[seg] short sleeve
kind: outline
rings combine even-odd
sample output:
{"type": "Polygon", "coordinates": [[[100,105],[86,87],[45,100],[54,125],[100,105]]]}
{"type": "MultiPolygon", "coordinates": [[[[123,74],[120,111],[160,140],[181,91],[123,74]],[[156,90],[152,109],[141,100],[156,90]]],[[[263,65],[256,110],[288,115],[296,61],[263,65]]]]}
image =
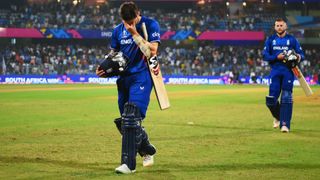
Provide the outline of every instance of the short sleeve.
{"type": "Polygon", "coordinates": [[[151,22],[148,28],[147,26],[148,36],[148,41],[151,42],[159,42],[160,44],[160,27],[157,21],[152,21],[152,24],[151,22]]]}

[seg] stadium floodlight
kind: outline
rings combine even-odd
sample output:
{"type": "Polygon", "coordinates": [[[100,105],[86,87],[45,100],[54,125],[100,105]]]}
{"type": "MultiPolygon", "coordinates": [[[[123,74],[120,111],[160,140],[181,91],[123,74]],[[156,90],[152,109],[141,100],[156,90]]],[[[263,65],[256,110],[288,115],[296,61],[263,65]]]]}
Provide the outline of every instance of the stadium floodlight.
{"type": "Polygon", "coordinates": [[[242,4],[245,8],[247,4],[246,3],[246,2],[243,2],[242,4]]]}
{"type": "Polygon", "coordinates": [[[197,4],[201,5],[205,4],[205,0],[198,0],[197,4]]]}

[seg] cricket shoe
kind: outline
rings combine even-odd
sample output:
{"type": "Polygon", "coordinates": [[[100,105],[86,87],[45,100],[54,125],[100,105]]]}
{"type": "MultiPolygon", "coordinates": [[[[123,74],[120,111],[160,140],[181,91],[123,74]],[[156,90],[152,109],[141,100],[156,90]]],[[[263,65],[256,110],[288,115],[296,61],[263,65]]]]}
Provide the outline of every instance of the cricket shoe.
{"type": "Polygon", "coordinates": [[[145,154],[147,155],[145,155],[141,158],[143,158],[143,166],[145,167],[149,167],[153,165],[154,163],[154,157],[151,155],[145,154]]]}
{"type": "Polygon", "coordinates": [[[115,169],[115,172],[121,174],[130,174],[135,172],[137,170],[130,170],[130,168],[125,164],[123,164],[121,165],[115,169]]]}
{"type": "Polygon", "coordinates": [[[284,126],[281,127],[281,132],[285,133],[289,133],[289,131],[288,127],[284,126]]]}
{"type": "Polygon", "coordinates": [[[278,128],[280,125],[280,121],[275,118],[274,119],[273,124],[273,128],[278,128]]]}

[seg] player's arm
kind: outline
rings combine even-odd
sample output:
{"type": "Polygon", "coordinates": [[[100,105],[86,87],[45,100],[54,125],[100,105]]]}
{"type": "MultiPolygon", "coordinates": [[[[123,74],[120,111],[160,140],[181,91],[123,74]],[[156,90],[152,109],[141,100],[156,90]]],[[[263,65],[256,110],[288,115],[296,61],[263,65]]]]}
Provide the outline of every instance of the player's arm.
{"type": "Polygon", "coordinates": [[[136,30],[129,33],[133,34],[132,35],[134,41],[140,49],[142,52],[148,59],[156,55],[157,55],[157,51],[158,49],[159,43],[155,41],[156,42],[148,42],[148,40],[145,40],[136,30]]]}
{"type": "Polygon", "coordinates": [[[158,46],[158,42],[149,42],[144,39],[141,35],[137,33],[138,34],[133,35],[133,39],[134,41],[138,46],[144,55],[148,58],[149,58],[157,54],[158,46]]]}
{"type": "Polygon", "coordinates": [[[271,62],[277,60],[282,60],[284,59],[284,55],[283,53],[273,54],[269,53],[271,52],[271,44],[272,42],[270,38],[268,38],[265,43],[264,49],[263,52],[263,60],[269,62],[271,62]]]}

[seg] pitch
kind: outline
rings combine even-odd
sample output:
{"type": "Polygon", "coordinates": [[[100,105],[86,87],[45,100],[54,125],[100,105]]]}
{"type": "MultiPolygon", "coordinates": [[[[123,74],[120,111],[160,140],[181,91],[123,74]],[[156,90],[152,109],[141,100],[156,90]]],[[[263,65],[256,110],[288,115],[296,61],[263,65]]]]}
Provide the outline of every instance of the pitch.
{"type": "Polygon", "coordinates": [[[120,153],[120,136],[113,122],[114,118],[119,117],[117,109],[116,87],[111,85],[0,85],[0,179],[162,179],[283,179],[320,179],[320,161],[320,101],[319,86],[313,86],[314,95],[307,98],[300,87],[294,87],[294,109],[291,132],[287,134],[280,133],[278,129],[272,129],[272,118],[265,104],[265,96],[268,90],[267,86],[251,85],[214,86],[176,85],[169,85],[167,88],[172,108],[160,112],[154,93],[144,125],[150,134],[152,143],[156,145],[158,151],[155,157],[155,167],[143,168],[141,164],[141,157],[137,159],[138,171],[131,175],[119,175],[114,173],[114,168],[119,165],[120,153]]]}

